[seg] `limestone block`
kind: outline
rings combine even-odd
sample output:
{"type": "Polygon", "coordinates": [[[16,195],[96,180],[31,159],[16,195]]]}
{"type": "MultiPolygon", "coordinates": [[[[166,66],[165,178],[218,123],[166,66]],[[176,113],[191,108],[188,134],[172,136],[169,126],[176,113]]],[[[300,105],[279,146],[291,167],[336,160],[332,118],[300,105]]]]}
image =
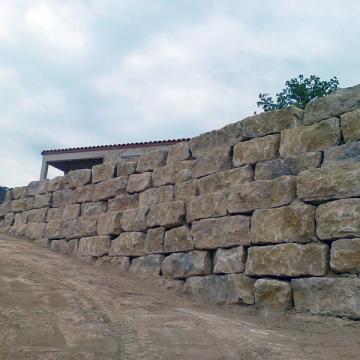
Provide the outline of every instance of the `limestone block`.
{"type": "Polygon", "coordinates": [[[151,206],[147,218],[147,226],[151,228],[152,227],[156,227],[161,226],[169,228],[170,227],[175,227],[181,225],[185,219],[185,205],[183,201],[173,201],[165,203],[151,206]]]}
{"type": "Polygon", "coordinates": [[[9,227],[13,225],[15,218],[15,214],[13,213],[10,213],[6,214],[4,218],[1,226],[4,227],[9,227]]]}
{"type": "Polygon", "coordinates": [[[188,160],[191,156],[189,148],[189,143],[186,141],[179,143],[173,145],[169,147],[168,151],[167,162],[166,162],[168,165],[173,163],[177,161],[188,160]]]}
{"type": "Polygon", "coordinates": [[[48,192],[53,192],[55,191],[64,189],[65,183],[65,177],[63,176],[59,176],[52,179],[50,179],[47,181],[46,190],[48,192]]]}
{"type": "Polygon", "coordinates": [[[44,181],[33,181],[28,184],[27,189],[27,195],[30,196],[34,196],[38,194],[42,194],[46,192],[47,180],[42,180],[44,181]]]}
{"type": "Polygon", "coordinates": [[[222,191],[226,191],[235,186],[241,184],[253,181],[254,177],[254,171],[250,165],[246,165],[241,167],[209,175],[202,178],[197,181],[200,194],[211,193],[222,191]]]}
{"type": "Polygon", "coordinates": [[[276,159],[279,155],[280,135],[276,134],[254,139],[236,144],[233,150],[233,158],[232,160],[233,166],[239,166],[249,164],[255,164],[259,162],[276,159]]]}
{"type": "Polygon", "coordinates": [[[110,240],[109,236],[107,236],[101,235],[103,236],[84,237],[80,239],[78,251],[78,255],[81,256],[92,256],[97,257],[105,255],[109,253],[110,249],[110,240]]]}
{"type": "Polygon", "coordinates": [[[160,204],[166,202],[172,201],[174,198],[174,188],[171,184],[166,186],[159,187],[157,188],[149,189],[139,194],[139,203],[140,207],[145,207],[156,204],[160,204]]]}
{"type": "Polygon", "coordinates": [[[70,241],[62,240],[55,240],[51,241],[51,246],[50,246],[52,250],[60,253],[64,255],[76,255],[78,250],[78,245],[79,241],[76,239],[72,240],[68,240],[70,241]]]}
{"type": "Polygon", "coordinates": [[[265,136],[266,135],[280,132],[285,129],[293,128],[301,125],[304,111],[294,106],[292,106],[285,109],[277,110],[273,111],[269,111],[246,118],[241,121],[243,126],[243,132],[244,136],[249,138],[265,136]]]}
{"type": "Polygon", "coordinates": [[[321,201],[333,199],[338,199],[350,197],[360,196],[360,163],[354,163],[309,170],[302,172],[297,178],[297,193],[299,198],[305,201],[321,201]]]}
{"type": "MultiPolygon", "coordinates": [[[[28,224],[24,224],[14,227],[14,226],[9,229],[15,229],[15,233],[11,234],[9,230],[9,235],[23,238],[27,236],[26,235],[28,224]]],[[[34,239],[37,240],[39,239],[34,239]]]]}
{"type": "Polygon", "coordinates": [[[238,273],[244,272],[245,266],[246,256],[246,252],[242,246],[232,248],[228,249],[218,249],[215,254],[214,261],[214,274],[238,273]]]}
{"type": "MultiPolygon", "coordinates": [[[[255,180],[271,180],[281,176],[292,175],[296,176],[302,171],[311,169],[316,168],[321,166],[322,156],[321,152],[318,151],[291,156],[284,159],[279,159],[263,162],[256,164],[255,171],[255,180]]],[[[328,149],[336,149],[336,147],[328,149]]]]}
{"type": "Polygon", "coordinates": [[[256,247],[250,247],[248,250],[248,256],[246,264],[246,274],[252,276],[264,276],[287,277],[310,276],[323,276],[327,273],[329,248],[324,244],[313,243],[304,245],[302,244],[289,243],[284,244],[256,247]]]}
{"type": "Polygon", "coordinates": [[[316,239],[315,230],[315,207],[296,201],[291,204],[292,205],[271,209],[263,209],[255,210],[251,219],[251,242],[254,244],[264,244],[290,242],[296,242],[305,243],[316,239]]]}
{"type": "Polygon", "coordinates": [[[186,200],[194,196],[198,196],[198,189],[197,180],[193,179],[194,180],[189,180],[184,182],[180,182],[175,185],[175,199],[178,200],[186,200]]]}
{"type": "Polygon", "coordinates": [[[330,95],[314,99],[308,103],[305,110],[304,119],[304,125],[312,124],[321,120],[340,115],[344,113],[352,111],[359,108],[360,98],[360,85],[356,86],[338,90],[330,94],[330,95]]]}
{"type": "Polygon", "coordinates": [[[128,193],[134,193],[143,191],[150,188],[152,185],[152,173],[150,172],[146,172],[146,173],[130,175],[128,180],[127,189],[126,189],[128,193]]]}
{"type": "Polygon", "coordinates": [[[44,237],[45,230],[46,224],[44,223],[29,223],[31,224],[27,224],[26,229],[26,235],[25,233],[26,238],[30,239],[31,240],[39,239],[44,237]]]}
{"type": "MultiPolygon", "coordinates": [[[[329,148],[324,151],[324,156],[323,167],[328,166],[345,164],[352,163],[360,162],[360,142],[356,141],[350,143],[335,147],[329,148]]],[[[359,122],[360,124],[360,117],[359,122]]]]}
{"type": "Polygon", "coordinates": [[[320,239],[325,240],[347,237],[360,237],[360,199],[345,199],[326,203],[319,206],[316,211],[317,234],[320,239]]]}
{"type": "Polygon", "coordinates": [[[185,291],[190,293],[194,296],[199,298],[209,303],[220,304],[245,304],[249,305],[254,304],[254,280],[242,274],[229,274],[221,276],[219,275],[199,276],[191,277],[186,280],[185,287],[185,291]]]}
{"type": "Polygon", "coordinates": [[[309,126],[304,126],[292,129],[285,130],[281,133],[280,154],[282,158],[284,158],[293,155],[309,152],[316,150],[322,150],[332,146],[338,145],[340,141],[341,135],[339,119],[335,118],[331,118],[309,126]]]}
{"type": "Polygon", "coordinates": [[[120,234],[117,238],[111,241],[111,254],[117,256],[145,256],[145,244],[146,234],[139,232],[125,232],[120,234]]]}
{"type": "Polygon", "coordinates": [[[167,185],[175,184],[177,182],[190,180],[193,175],[193,169],[195,164],[195,160],[187,160],[183,161],[179,161],[154,170],[153,175],[153,186],[156,187],[167,185]]]}
{"type": "MultiPolygon", "coordinates": [[[[12,202],[8,201],[1,203],[0,206],[0,216],[4,216],[9,212],[11,208],[12,202]]],[[[26,210],[26,198],[25,200],[21,200],[19,204],[23,202],[25,204],[24,206],[26,210]]],[[[24,210],[19,210],[22,211],[24,210]]],[[[19,206],[18,204],[17,206],[19,206]]]]}
{"type": "Polygon", "coordinates": [[[135,173],[136,168],[137,164],[137,160],[133,159],[131,160],[117,163],[117,177],[128,176],[135,173]]]}
{"type": "Polygon", "coordinates": [[[96,183],[114,178],[116,167],[116,163],[110,162],[108,163],[107,163],[96,165],[92,167],[92,183],[96,183]]]}
{"type": "Polygon", "coordinates": [[[34,208],[34,197],[26,197],[28,198],[22,200],[25,200],[26,206],[26,210],[30,210],[34,208]]]}
{"type": "Polygon", "coordinates": [[[221,193],[205,194],[191,198],[187,201],[186,205],[187,221],[190,222],[203,218],[218,217],[226,215],[227,209],[227,193],[221,193]]]}
{"type": "Polygon", "coordinates": [[[159,253],[163,253],[164,251],[164,240],[165,228],[163,227],[157,227],[159,228],[150,229],[147,231],[145,244],[145,252],[146,254],[159,253]]]}
{"type": "Polygon", "coordinates": [[[108,204],[108,211],[111,212],[123,211],[128,209],[137,208],[139,205],[139,199],[138,194],[129,194],[125,193],[119,195],[113,199],[109,199],[108,204]]]}
{"type": "Polygon", "coordinates": [[[43,248],[50,248],[51,244],[51,241],[46,238],[43,238],[35,240],[34,239],[33,243],[43,248]]]}
{"type": "Polygon", "coordinates": [[[17,226],[22,225],[27,223],[27,212],[22,212],[24,213],[19,213],[15,214],[14,221],[14,225],[17,226]]]}
{"type": "Polygon", "coordinates": [[[294,303],[296,311],[303,312],[309,312],[313,314],[329,315],[345,317],[356,319],[360,318],[360,278],[308,278],[304,279],[292,279],[294,303]]]}
{"type": "Polygon", "coordinates": [[[96,235],[96,231],[97,221],[98,216],[91,216],[81,217],[73,220],[65,221],[63,227],[63,232],[66,239],[71,239],[84,237],[88,237],[96,235]]]}
{"type": "Polygon", "coordinates": [[[58,220],[62,219],[63,208],[49,208],[47,212],[47,215],[46,222],[58,221],[58,220]]]}
{"type": "Polygon", "coordinates": [[[164,257],[163,255],[147,255],[149,256],[140,257],[133,259],[131,263],[129,271],[141,277],[155,276],[159,276],[161,272],[161,267],[164,257]]]}
{"type": "Polygon", "coordinates": [[[333,242],[331,248],[331,253],[330,268],[336,272],[345,273],[360,273],[360,238],[353,239],[341,239],[333,242]]]}
{"type": "Polygon", "coordinates": [[[82,203],[81,206],[81,215],[82,217],[95,215],[99,215],[106,212],[107,210],[107,202],[105,201],[99,201],[97,202],[82,203]]]}
{"type": "Polygon", "coordinates": [[[35,196],[34,199],[34,208],[50,207],[52,204],[52,195],[51,193],[47,193],[45,194],[40,194],[35,196]]]}
{"type": "Polygon", "coordinates": [[[296,178],[292,176],[284,176],[273,180],[261,180],[239,185],[230,192],[228,199],[228,209],[229,213],[247,213],[258,208],[271,208],[289,204],[295,197],[296,193],[296,178]]]}
{"type": "Polygon", "coordinates": [[[186,225],[178,227],[166,231],[164,241],[164,252],[177,252],[193,250],[193,246],[191,233],[190,228],[186,225]]]}
{"type": "Polygon", "coordinates": [[[100,235],[119,235],[123,230],[121,224],[122,212],[108,212],[110,213],[106,213],[99,215],[97,222],[97,234],[100,235]]]}
{"type": "Polygon", "coordinates": [[[82,169],[78,170],[70,171],[65,175],[65,183],[67,188],[72,188],[81,187],[91,183],[92,170],[90,169],[82,169]]]}
{"type": "Polygon", "coordinates": [[[15,213],[19,212],[23,212],[23,211],[27,210],[27,199],[19,199],[17,200],[13,200],[10,204],[10,210],[15,213]]]}
{"type": "Polygon", "coordinates": [[[209,252],[205,251],[190,251],[192,252],[180,253],[174,253],[166,257],[163,262],[162,267],[162,272],[164,276],[177,279],[184,279],[192,276],[203,275],[207,275],[211,274],[212,270],[212,260],[209,252]]]}
{"type": "Polygon", "coordinates": [[[127,271],[130,267],[130,258],[125,256],[113,257],[107,256],[103,256],[98,259],[95,264],[98,265],[108,265],[115,268],[120,270],[121,271],[127,271]]]}
{"type": "Polygon", "coordinates": [[[125,210],[123,214],[121,221],[121,225],[124,231],[146,232],[146,223],[147,215],[149,211],[149,207],[138,207],[140,208],[125,210]]]}
{"type": "Polygon", "coordinates": [[[268,311],[286,311],[292,307],[292,288],[290,283],[285,281],[281,281],[272,279],[258,279],[256,282],[254,287],[255,291],[255,305],[257,309],[268,311]]]}
{"type": "Polygon", "coordinates": [[[198,249],[215,249],[219,247],[230,247],[240,245],[250,245],[250,222],[248,217],[239,215],[237,216],[231,216],[219,218],[204,219],[199,221],[193,222],[192,227],[192,233],[194,246],[198,249]]]}
{"type": "Polygon", "coordinates": [[[64,190],[60,190],[53,192],[53,207],[59,208],[64,206],[69,205],[73,203],[75,199],[74,198],[74,191],[70,189],[66,189],[64,190]]]}
{"type": "Polygon", "coordinates": [[[46,226],[45,230],[44,237],[51,240],[54,239],[59,239],[64,237],[63,221],[61,220],[56,220],[46,224],[46,226]]]}
{"type": "Polygon", "coordinates": [[[71,204],[73,205],[68,205],[64,207],[61,218],[65,221],[74,219],[80,216],[80,205],[78,204],[71,204]]]}
{"type": "Polygon", "coordinates": [[[74,203],[78,203],[91,202],[93,198],[93,196],[95,189],[95,185],[91,184],[92,185],[88,185],[81,187],[79,187],[73,190],[72,194],[73,200],[74,203]]]}
{"type": "Polygon", "coordinates": [[[95,190],[93,196],[93,200],[96,201],[101,200],[105,200],[116,197],[116,196],[120,194],[118,193],[125,192],[127,185],[128,178],[124,176],[100,182],[95,185],[95,190]]]}
{"type": "Polygon", "coordinates": [[[27,196],[27,187],[25,186],[21,187],[14,187],[12,190],[12,195],[13,195],[11,200],[17,200],[22,198],[26,198],[27,196]]]}
{"type": "Polygon", "coordinates": [[[341,117],[341,127],[343,136],[345,141],[347,141],[360,140],[360,109],[357,109],[357,110],[343,114],[341,117]]]}
{"type": "Polygon", "coordinates": [[[9,189],[11,190],[7,190],[5,193],[4,202],[9,202],[13,200],[14,200],[13,191],[13,189],[9,189]]]}
{"type": "Polygon", "coordinates": [[[147,152],[140,156],[140,158],[138,159],[136,171],[141,173],[144,172],[148,171],[152,171],[157,168],[164,166],[166,164],[167,154],[167,150],[161,149],[157,149],[159,150],[155,150],[148,152],[147,152]]]}
{"type": "Polygon", "coordinates": [[[48,208],[43,208],[41,209],[34,209],[27,212],[26,211],[27,217],[27,222],[29,223],[33,222],[40,223],[45,223],[46,221],[47,214],[48,208]]]}

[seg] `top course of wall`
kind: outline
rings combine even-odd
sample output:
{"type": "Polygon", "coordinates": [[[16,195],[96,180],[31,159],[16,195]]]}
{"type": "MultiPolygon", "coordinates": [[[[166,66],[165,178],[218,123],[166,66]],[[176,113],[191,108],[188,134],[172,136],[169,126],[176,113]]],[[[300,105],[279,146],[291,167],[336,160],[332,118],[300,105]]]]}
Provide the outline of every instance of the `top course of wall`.
{"type": "Polygon", "coordinates": [[[105,263],[142,276],[154,275],[169,278],[183,286],[185,290],[210,302],[218,303],[255,305],[259,309],[284,310],[294,308],[299,311],[360,319],[360,141],[360,85],[311,101],[304,111],[294,107],[253,116],[175,145],[168,150],[161,149],[144,154],[137,160],[124,163],[111,162],[88,169],[69,172],[66,176],[40,182],[31,182],[28,186],[15,188],[6,193],[6,201],[0,206],[0,232],[31,240],[65,254],[71,254],[100,263],[105,263]]]}

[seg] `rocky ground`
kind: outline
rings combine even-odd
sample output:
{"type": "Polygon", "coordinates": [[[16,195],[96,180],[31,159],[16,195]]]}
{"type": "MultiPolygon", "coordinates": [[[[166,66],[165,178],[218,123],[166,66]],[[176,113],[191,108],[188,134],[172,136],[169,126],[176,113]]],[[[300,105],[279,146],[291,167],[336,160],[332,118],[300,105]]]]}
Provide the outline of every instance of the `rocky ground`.
{"type": "Polygon", "coordinates": [[[147,359],[205,359],[244,360],[259,359],[328,359],[360,359],[360,323],[343,319],[291,313],[285,316],[265,316],[245,307],[225,307],[205,305],[174,291],[157,287],[153,280],[141,280],[113,269],[82,262],[79,258],[66,257],[32,244],[0,235],[0,360],[55,359],[147,359]]]}

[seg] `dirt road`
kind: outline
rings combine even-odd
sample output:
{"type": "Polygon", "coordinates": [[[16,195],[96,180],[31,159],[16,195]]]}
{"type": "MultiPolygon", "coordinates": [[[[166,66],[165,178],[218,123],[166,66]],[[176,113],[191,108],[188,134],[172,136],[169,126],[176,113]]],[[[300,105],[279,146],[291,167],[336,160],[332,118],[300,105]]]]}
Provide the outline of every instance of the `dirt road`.
{"type": "Polygon", "coordinates": [[[65,257],[32,244],[0,235],[0,360],[74,359],[79,360],[125,359],[149,360],[156,359],[204,359],[209,360],[294,359],[360,359],[360,323],[341,319],[292,314],[285,317],[273,319],[261,316],[246,308],[209,306],[196,302],[192,299],[155,286],[152,281],[142,281],[128,274],[82,262],[78,258],[65,257]]]}

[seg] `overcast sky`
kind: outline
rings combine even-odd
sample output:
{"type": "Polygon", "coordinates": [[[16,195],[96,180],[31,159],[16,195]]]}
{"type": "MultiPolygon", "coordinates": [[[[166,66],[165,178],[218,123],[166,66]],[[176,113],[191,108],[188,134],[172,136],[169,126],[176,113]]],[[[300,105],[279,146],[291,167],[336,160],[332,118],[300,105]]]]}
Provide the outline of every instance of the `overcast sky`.
{"type": "Polygon", "coordinates": [[[301,74],[307,75],[315,74],[326,80],[337,75],[343,88],[360,83],[360,24],[360,1],[306,0],[301,1],[277,0],[138,0],[58,0],[0,0],[0,148],[1,154],[0,185],[11,186],[25,185],[39,176],[42,150],[47,149],[189,137],[239,120],[257,110],[256,102],[259,92],[274,93],[282,89],[286,80],[301,74]]]}

